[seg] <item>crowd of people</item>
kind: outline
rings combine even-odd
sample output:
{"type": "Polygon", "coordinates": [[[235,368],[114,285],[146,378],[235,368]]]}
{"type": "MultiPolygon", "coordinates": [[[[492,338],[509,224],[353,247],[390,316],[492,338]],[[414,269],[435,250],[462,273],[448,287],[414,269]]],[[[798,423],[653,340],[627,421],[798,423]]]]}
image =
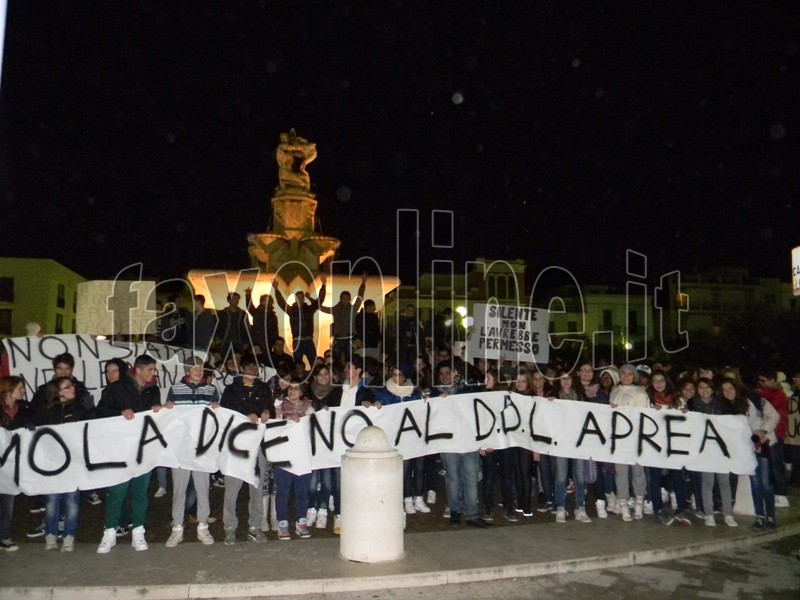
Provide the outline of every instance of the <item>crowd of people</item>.
{"type": "MultiPolygon", "coordinates": [[[[787,488],[800,482],[800,455],[796,446],[784,446],[788,423],[787,396],[800,397],[800,372],[793,377],[791,388],[779,372],[767,367],[751,374],[729,367],[717,369],[678,367],[666,363],[597,365],[586,362],[571,366],[558,359],[547,365],[463,359],[449,342],[428,350],[399,344],[393,356],[359,343],[356,314],[363,288],[355,305],[343,294],[333,323],[338,337],[320,356],[308,333],[313,323],[304,311],[318,311],[324,288],[317,299],[297,298],[290,324],[297,337],[290,355],[285,341],[274,332],[260,344],[235,343],[185,363],[185,376],[164,394],[157,384],[155,358],[139,355],[132,365],[116,358],[104,364],[106,384],[98,403],[72,373],[75,358],[66,353],[53,358],[53,377],[27,401],[23,379],[10,375],[0,378],[1,424],[6,429],[27,428],[115,416],[134,420],[140,412],[169,410],[176,406],[224,407],[247,416],[254,423],[299,419],[332,407],[381,407],[415,400],[454,397],[465,391],[506,391],[534,397],[679,412],[693,411],[713,415],[744,415],[750,428],[757,468],[749,478],[755,513],[753,529],[777,528],[776,508],[788,506],[787,488]],[[276,373],[264,381],[265,365],[276,373]],[[792,464],[790,479],[784,463],[792,464]]],[[[733,513],[738,476],[599,462],[539,454],[520,447],[496,449],[486,447],[474,452],[445,452],[403,461],[403,496],[397,506],[407,514],[428,513],[441,497],[440,480],[444,475],[445,515],[451,524],[487,529],[497,518],[515,522],[533,519],[537,513],[551,514],[556,524],[572,519],[583,524],[613,516],[626,523],[648,517],[661,524],[740,526],[733,513]]],[[[224,545],[240,542],[237,502],[243,486],[248,488],[246,540],[262,544],[273,531],[279,540],[310,537],[314,528],[341,532],[340,468],[326,468],[299,476],[271,463],[260,453],[257,463],[260,485],[247,484],[233,477],[180,468],[171,468],[171,491],[166,468],[156,468],[156,498],[172,493],[171,530],[166,547],[177,547],[183,540],[187,517],[196,524],[196,537],[203,545],[216,543],[208,525],[214,521],[209,490],[214,486],[224,487],[223,514],[224,545]]],[[[132,547],[140,551],[149,549],[145,536],[152,472],[105,489],[104,529],[97,553],[109,553],[121,537],[130,534],[132,547]]],[[[101,490],[81,490],[36,498],[44,510],[42,530],[46,550],[72,551],[78,527],[82,494],[101,495],[101,490]]],[[[11,538],[14,495],[0,494],[0,548],[9,552],[18,548],[11,538]]],[[[280,296],[278,306],[291,309],[280,296]]]]}

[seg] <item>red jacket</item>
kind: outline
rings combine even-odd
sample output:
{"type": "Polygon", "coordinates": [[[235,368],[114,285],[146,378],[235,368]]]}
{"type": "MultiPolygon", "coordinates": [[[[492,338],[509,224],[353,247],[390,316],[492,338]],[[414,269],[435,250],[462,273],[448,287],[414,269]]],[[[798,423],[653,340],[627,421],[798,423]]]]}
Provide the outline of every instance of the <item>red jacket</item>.
{"type": "Polygon", "coordinates": [[[781,388],[764,387],[760,387],[755,390],[758,395],[768,400],[778,413],[780,417],[779,422],[775,430],[776,437],[780,440],[784,439],[787,433],[788,417],[787,397],[781,388]]]}

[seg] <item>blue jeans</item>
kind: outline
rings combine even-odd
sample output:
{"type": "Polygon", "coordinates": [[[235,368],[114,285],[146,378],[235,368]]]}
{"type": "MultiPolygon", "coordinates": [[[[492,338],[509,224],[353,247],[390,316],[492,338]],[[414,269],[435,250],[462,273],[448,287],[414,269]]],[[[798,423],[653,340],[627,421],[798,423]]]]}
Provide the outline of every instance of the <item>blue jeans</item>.
{"type": "Polygon", "coordinates": [[[584,461],[581,459],[571,459],[564,457],[551,457],[555,462],[556,469],[555,488],[555,501],[556,507],[561,508],[565,507],[566,499],[566,483],[570,460],[572,463],[573,480],[575,485],[575,493],[576,507],[581,508],[585,507],[584,461]]]}
{"type": "Polygon", "coordinates": [[[446,471],[445,482],[449,506],[452,513],[461,513],[463,504],[466,520],[479,518],[478,491],[478,477],[480,470],[479,453],[475,451],[466,453],[439,453],[446,471]]]}
{"type": "Polygon", "coordinates": [[[754,510],[757,517],[766,517],[773,520],[775,519],[775,492],[772,477],[772,469],[769,459],[756,454],[757,464],[755,474],[750,476],[751,490],[753,498],[754,510]]]}
{"type": "Polygon", "coordinates": [[[309,508],[313,508],[327,510],[329,502],[330,496],[334,495],[334,504],[338,512],[339,509],[340,483],[340,468],[328,468],[312,471],[309,483],[309,508]],[[337,477],[336,471],[339,471],[339,477],[337,477]]]}
{"type": "Polygon", "coordinates": [[[309,369],[313,369],[317,355],[315,345],[313,339],[309,338],[293,338],[293,357],[296,363],[302,363],[303,357],[307,358],[309,365],[309,369]]]}
{"type": "Polygon", "coordinates": [[[278,521],[288,521],[289,511],[289,497],[292,487],[294,487],[296,517],[298,521],[306,518],[308,507],[308,497],[310,474],[298,475],[293,474],[281,468],[275,468],[274,475],[277,487],[276,502],[276,510],[278,521]]]}
{"type": "Polygon", "coordinates": [[[64,535],[75,537],[77,534],[80,503],[80,491],[73,491],[73,492],[58,494],[51,494],[46,496],[45,503],[46,512],[45,517],[45,531],[46,535],[58,535],[58,525],[61,512],[63,506],[65,517],[64,535]]]}
{"type": "Polygon", "coordinates": [[[12,520],[15,495],[9,494],[0,494],[0,540],[6,540],[11,538],[11,524],[12,520]]]}

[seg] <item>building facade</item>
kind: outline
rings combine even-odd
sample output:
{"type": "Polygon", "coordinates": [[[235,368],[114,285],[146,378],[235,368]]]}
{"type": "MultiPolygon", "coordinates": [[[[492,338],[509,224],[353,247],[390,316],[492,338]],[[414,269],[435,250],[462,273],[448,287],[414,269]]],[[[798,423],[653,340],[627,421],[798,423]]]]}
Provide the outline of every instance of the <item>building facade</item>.
{"type": "Polygon", "coordinates": [[[51,334],[74,333],[76,329],[77,286],[86,279],[52,259],[16,258],[0,258],[0,338],[22,336],[26,335],[26,324],[30,322],[40,323],[42,332],[51,334]]]}

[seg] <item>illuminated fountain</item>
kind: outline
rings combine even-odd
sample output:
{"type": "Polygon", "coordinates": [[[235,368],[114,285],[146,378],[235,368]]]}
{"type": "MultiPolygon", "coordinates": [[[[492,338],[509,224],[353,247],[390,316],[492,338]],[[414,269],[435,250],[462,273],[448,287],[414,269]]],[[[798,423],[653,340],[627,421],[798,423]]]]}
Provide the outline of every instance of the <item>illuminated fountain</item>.
{"type": "MultiPolygon", "coordinates": [[[[289,304],[294,303],[294,292],[303,291],[317,298],[320,286],[319,274],[335,257],[341,243],[339,239],[321,235],[315,229],[317,200],[310,190],[310,177],[306,168],[317,156],[316,145],[298,136],[292,129],[288,134],[282,132],[276,152],[279,185],[275,189],[271,202],[273,216],[271,231],[247,235],[251,267],[241,271],[191,270],[188,277],[196,293],[205,295],[207,308],[221,310],[227,306],[226,298],[229,292],[236,291],[241,295],[243,309],[246,288],[252,289],[253,302],[257,304],[261,294],[271,294],[273,279],[277,278],[281,291],[289,304]]],[[[337,302],[342,291],[349,291],[354,299],[361,281],[360,270],[351,276],[336,274],[328,276],[325,306],[331,306],[337,302]]],[[[365,297],[375,300],[377,310],[382,310],[385,295],[398,286],[400,282],[396,277],[376,276],[367,279],[365,297]]],[[[318,311],[317,348],[324,349],[330,346],[330,315],[318,311]]],[[[279,323],[283,324],[284,338],[292,338],[285,315],[278,309],[279,323]]]]}

